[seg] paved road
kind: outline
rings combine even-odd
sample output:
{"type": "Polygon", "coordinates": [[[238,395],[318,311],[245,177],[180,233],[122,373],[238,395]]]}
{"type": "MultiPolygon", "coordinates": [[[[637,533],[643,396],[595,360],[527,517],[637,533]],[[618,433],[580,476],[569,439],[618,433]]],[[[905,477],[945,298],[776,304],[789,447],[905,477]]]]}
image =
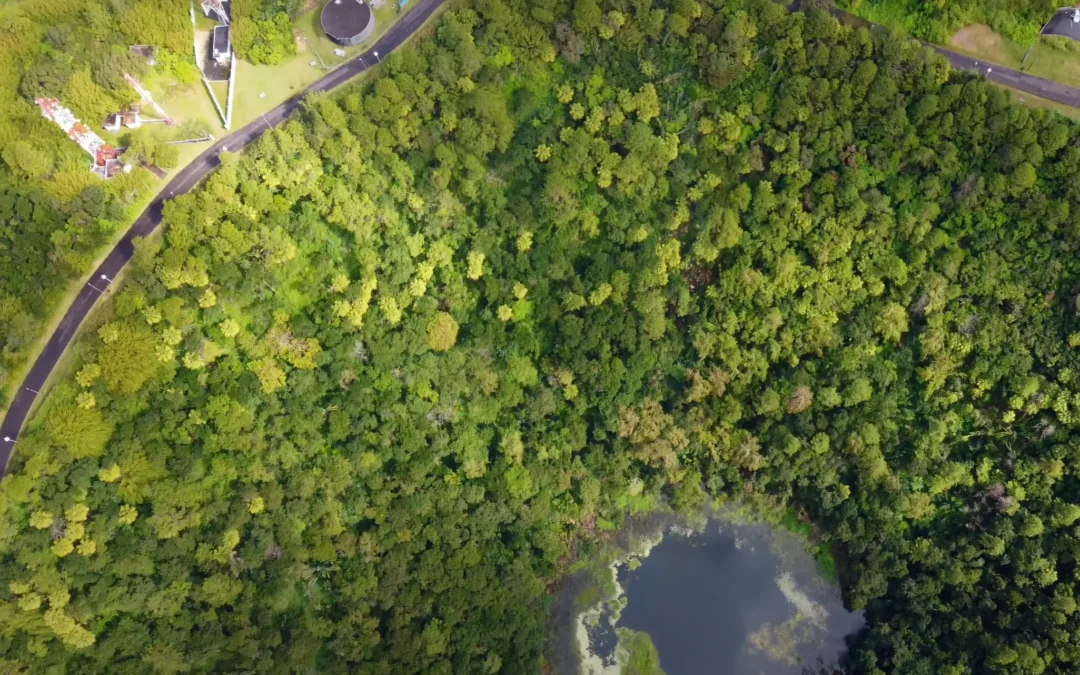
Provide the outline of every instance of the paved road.
{"type": "MultiPolygon", "coordinates": [[[[948,50],[940,46],[924,42],[924,44],[945,57],[953,69],[972,71],[982,75],[991,81],[1047,99],[1075,107],[1080,107],[1080,89],[1075,88],[995,64],[980,60],[948,50]]],[[[830,12],[841,21],[850,25],[864,25],[875,30],[886,30],[884,27],[833,7],[830,12]]]]}
{"type": "Polygon", "coordinates": [[[0,428],[0,477],[4,473],[14,446],[26,418],[40,390],[82,322],[102,294],[108,291],[112,281],[133,255],[133,238],[147,236],[161,224],[163,204],[165,200],[190,191],[219,164],[218,156],[221,151],[238,151],[256,140],[268,129],[281,123],[300,107],[302,99],[308,94],[329,91],[368,69],[407,40],[446,0],[420,0],[414,7],[382,36],[372,48],[332,71],[302,91],[249,124],[218,141],[172,179],[135,221],[119,242],[110,252],[78,294],[32,367],[14,398],[0,428]]]}
{"type": "Polygon", "coordinates": [[[1044,26],[1039,33],[1043,35],[1066,37],[1075,40],[1080,40],[1080,22],[1076,21],[1076,8],[1061,8],[1044,26]]]}
{"type": "Polygon", "coordinates": [[[991,81],[1050,100],[1074,107],[1080,107],[1080,89],[1075,88],[1049,80],[956,53],[935,45],[929,45],[937,52],[945,57],[953,68],[977,72],[991,81]]]}

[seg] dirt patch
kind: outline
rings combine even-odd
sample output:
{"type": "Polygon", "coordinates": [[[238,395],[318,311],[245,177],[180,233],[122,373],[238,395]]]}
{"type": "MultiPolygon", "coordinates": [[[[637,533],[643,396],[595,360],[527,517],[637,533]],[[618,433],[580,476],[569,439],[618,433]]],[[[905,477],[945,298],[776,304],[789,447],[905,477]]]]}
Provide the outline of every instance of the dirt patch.
{"type": "Polygon", "coordinates": [[[294,37],[295,47],[297,55],[301,55],[307,52],[309,48],[308,40],[302,32],[298,30],[294,30],[294,37]]]}
{"type": "Polygon", "coordinates": [[[202,70],[208,57],[207,52],[211,38],[211,32],[208,30],[194,30],[195,57],[198,68],[202,70]]]}
{"type": "Polygon", "coordinates": [[[958,31],[949,38],[949,45],[963,51],[982,55],[999,54],[1003,52],[1005,47],[1003,38],[988,26],[981,24],[974,24],[958,31]]]}

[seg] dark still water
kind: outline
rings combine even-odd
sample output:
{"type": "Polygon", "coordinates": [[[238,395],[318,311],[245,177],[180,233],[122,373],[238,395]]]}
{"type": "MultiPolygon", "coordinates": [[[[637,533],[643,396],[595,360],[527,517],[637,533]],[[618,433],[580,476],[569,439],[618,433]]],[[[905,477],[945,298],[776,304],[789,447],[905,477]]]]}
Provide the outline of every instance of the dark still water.
{"type": "Polygon", "coordinates": [[[804,550],[804,544],[787,532],[773,531],[763,525],[735,525],[710,522],[704,533],[687,536],[669,532],[634,571],[621,565],[620,576],[627,604],[617,624],[650,634],[659,654],[662,668],[667,675],[785,675],[802,673],[805,668],[834,663],[844,650],[844,637],[862,627],[862,615],[844,610],[838,588],[822,577],[815,560],[804,550]]]}
{"type": "Polygon", "coordinates": [[[599,617],[592,616],[587,641],[580,632],[577,645],[588,642],[588,649],[583,651],[579,670],[585,675],[607,675],[620,672],[622,658],[615,656],[615,628],[647,632],[656,648],[665,675],[797,675],[822,672],[822,667],[836,664],[845,650],[845,637],[863,627],[862,614],[845,611],[838,586],[824,576],[802,540],[788,532],[763,525],[711,520],[703,531],[693,533],[677,527],[667,527],[660,542],[641,554],[634,564],[631,557],[616,565],[616,591],[624,607],[619,611],[603,610],[599,617]]]}

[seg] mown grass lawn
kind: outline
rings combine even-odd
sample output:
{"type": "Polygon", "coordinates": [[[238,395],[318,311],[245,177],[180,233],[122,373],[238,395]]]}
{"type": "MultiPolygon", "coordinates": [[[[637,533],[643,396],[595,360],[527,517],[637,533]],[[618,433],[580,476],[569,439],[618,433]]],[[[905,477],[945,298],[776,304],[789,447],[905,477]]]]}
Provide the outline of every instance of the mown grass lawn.
{"type": "Polygon", "coordinates": [[[948,47],[958,52],[1027,73],[1074,87],[1080,87],[1080,43],[1063,38],[1043,38],[1032,48],[1025,61],[1026,48],[995,32],[988,26],[977,24],[961,29],[950,37],[948,47]]]}
{"type": "Polygon", "coordinates": [[[324,75],[323,64],[331,69],[367,50],[399,19],[406,14],[415,2],[409,2],[398,15],[396,0],[387,0],[382,7],[374,9],[376,28],[371,37],[359,46],[341,47],[327,38],[321,27],[320,18],[323,3],[298,18],[294,25],[304,40],[298,40],[298,55],[276,66],[257,66],[241,60],[236,69],[237,79],[231,128],[238,129],[301,90],[324,75]],[[345,57],[334,56],[334,49],[344,49],[345,57]]]}

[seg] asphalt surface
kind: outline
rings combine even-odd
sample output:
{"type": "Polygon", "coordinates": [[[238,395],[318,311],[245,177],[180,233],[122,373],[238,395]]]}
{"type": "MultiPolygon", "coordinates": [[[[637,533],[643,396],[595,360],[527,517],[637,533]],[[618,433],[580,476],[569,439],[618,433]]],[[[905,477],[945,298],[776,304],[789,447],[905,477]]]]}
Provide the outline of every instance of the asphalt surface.
{"type": "Polygon", "coordinates": [[[1075,88],[1042,78],[952,52],[938,46],[929,45],[938,53],[945,57],[953,68],[977,72],[991,81],[1050,100],[1075,107],[1080,107],[1080,89],[1075,88]]]}
{"type": "Polygon", "coordinates": [[[190,191],[219,164],[218,154],[223,151],[236,152],[254,142],[267,130],[280,124],[299,108],[303,98],[309,94],[329,91],[374,66],[411,36],[447,0],[419,0],[415,6],[382,36],[372,48],[340,66],[294,96],[247,125],[216,142],[170,181],[139,216],[92,275],[89,282],[81,289],[35,362],[16,393],[0,428],[0,477],[4,473],[24,422],[40,390],[84,319],[102,294],[108,292],[113,280],[133,255],[133,238],[148,236],[160,225],[164,201],[190,191]]]}
{"type": "MultiPolygon", "coordinates": [[[[258,139],[266,130],[279,124],[295,112],[306,95],[333,89],[375,65],[383,55],[388,54],[399,46],[420,27],[445,0],[420,0],[417,4],[370,49],[341,66],[256,120],[217,142],[173,178],[137,219],[93,274],[90,281],[78,294],[17,392],[0,427],[0,477],[5,472],[13,448],[34,400],[80,325],[101,294],[108,291],[112,280],[133,255],[132,238],[149,236],[161,222],[162,207],[165,200],[189,191],[219,164],[218,155],[221,151],[238,151],[258,139]]],[[[953,68],[978,72],[992,81],[1071,106],[1080,107],[1080,90],[1020,72],[980,61],[933,45],[929,45],[948,60],[953,68]]],[[[882,26],[834,9],[832,13],[845,22],[866,25],[875,29],[885,30],[882,26]]]]}
{"type": "MultiPolygon", "coordinates": [[[[975,72],[994,82],[1047,99],[1075,107],[1080,107],[1080,89],[1075,88],[1022,72],[953,52],[939,46],[923,42],[946,59],[954,69],[975,72]]],[[[830,12],[841,21],[849,25],[862,25],[874,30],[886,30],[885,27],[835,8],[830,12]]],[[[1069,20],[1071,25],[1071,9],[1069,20]]]]}
{"type": "Polygon", "coordinates": [[[1075,9],[1071,8],[1062,8],[1047,22],[1041,30],[1041,34],[1045,35],[1065,37],[1080,41],[1080,22],[1074,22],[1074,17],[1075,9]]]}

